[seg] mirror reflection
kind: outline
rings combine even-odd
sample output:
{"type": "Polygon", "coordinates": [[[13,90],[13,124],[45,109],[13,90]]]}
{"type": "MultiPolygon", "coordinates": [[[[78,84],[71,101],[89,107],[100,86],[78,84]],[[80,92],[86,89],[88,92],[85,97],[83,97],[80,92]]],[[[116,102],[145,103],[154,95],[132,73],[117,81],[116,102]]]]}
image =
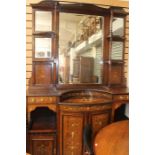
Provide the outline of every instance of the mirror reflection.
{"type": "Polygon", "coordinates": [[[115,17],[113,18],[112,27],[112,33],[114,36],[118,36],[123,37],[124,35],[124,19],[123,18],[115,17]]]}
{"type": "Polygon", "coordinates": [[[51,38],[35,38],[35,58],[50,58],[51,56],[51,38]]]}
{"type": "Polygon", "coordinates": [[[52,17],[51,12],[47,11],[35,11],[35,31],[51,31],[52,30],[51,25],[52,27],[52,17]]]}
{"type": "Polygon", "coordinates": [[[102,83],[103,73],[103,63],[102,59],[103,55],[103,27],[102,29],[103,21],[103,17],[91,15],[87,15],[68,13],[60,13],[59,28],[59,83],[65,83],[63,84],[70,83],[76,84],[81,83],[96,83],[100,84],[102,83]]]}

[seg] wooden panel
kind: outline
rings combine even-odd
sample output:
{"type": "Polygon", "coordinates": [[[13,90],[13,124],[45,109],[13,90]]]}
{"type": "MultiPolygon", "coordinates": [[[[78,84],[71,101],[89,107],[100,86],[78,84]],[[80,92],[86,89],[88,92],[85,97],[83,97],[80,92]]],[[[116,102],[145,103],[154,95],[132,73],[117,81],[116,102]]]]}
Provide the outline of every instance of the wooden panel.
{"type": "Polygon", "coordinates": [[[97,135],[95,139],[94,146],[95,155],[129,155],[129,121],[120,121],[113,123],[106,127],[101,130],[97,135]]]}
{"type": "Polygon", "coordinates": [[[35,75],[35,83],[38,84],[51,84],[52,82],[52,69],[51,64],[35,64],[35,73],[34,71],[35,75]]]}
{"type": "Polygon", "coordinates": [[[82,148],[83,134],[82,129],[83,131],[83,115],[75,116],[74,115],[70,116],[65,115],[64,117],[63,115],[63,139],[62,137],[63,141],[63,155],[82,155],[82,148]]]}
{"type": "MultiPolygon", "coordinates": [[[[76,106],[69,106],[61,105],[60,109],[63,111],[67,111],[70,112],[68,111],[73,112],[88,112],[102,110],[106,110],[111,108],[111,105],[109,101],[109,104],[100,106],[96,105],[97,106],[93,105],[95,106],[78,106],[80,107],[76,106]]],[[[93,102],[92,104],[94,104],[93,102]]]]}
{"type": "Polygon", "coordinates": [[[53,150],[53,142],[50,140],[33,140],[32,145],[33,145],[32,148],[33,146],[32,154],[35,155],[54,155],[53,150]]]}
{"type": "Polygon", "coordinates": [[[34,103],[50,103],[55,104],[57,99],[56,97],[28,97],[28,103],[31,103],[29,104],[34,103]]]}
{"type": "Polygon", "coordinates": [[[34,132],[36,133],[31,133],[30,136],[30,151],[32,155],[56,155],[56,143],[55,136],[49,133],[48,134],[44,133],[34,132]]]}
{"type": "Polygon", "coordinates": [[[122,64],[112,64],[110,72],[109,80],[110,84],[121,84],[122,82],[122,78],[123,68],[122,64]]]}
{"type": "Polygon", "coordinates": [[[115,95],[114,98],[114,100],[118,101],[119,99],[119,101],[126,100],[128,101],[129,100],[129,96],[127,95],[115,95]]]}
{"type": "Polygon", "coordinates": [[[91,121],[93,132],[94,137],[98,131],[105,126],[110,122],[110,113],[111,115],[110,111],[105,113],[102,112],[91,114],[91,121]]]}

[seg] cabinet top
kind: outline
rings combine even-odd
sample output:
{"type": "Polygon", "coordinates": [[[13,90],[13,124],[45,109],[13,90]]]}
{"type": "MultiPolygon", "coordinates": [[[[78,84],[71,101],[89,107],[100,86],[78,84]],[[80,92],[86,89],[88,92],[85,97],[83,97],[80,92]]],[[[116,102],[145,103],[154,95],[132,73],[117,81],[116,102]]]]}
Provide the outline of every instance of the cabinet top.
{"type": "Polygon", "coordinates": [[[44,87],[37,88],[37,91],[32,88],[34,87],[30,87],[30,88],[31,89],[27,90],[26,94],[27,98],[29,96],[57,96],[59,97],[67,93],[75,92],[80,91],[88,91],[86,92],[90,91],[89,92],[93,91],[100,92],[104,94],[115,95],[128,95],[129,93],[129,91],[127,87],[117,87],[113,88],[107,87],[90,89],[86,88],[80,89],[73,89],[61,90],[49,88],[42,88],[44,87]]]}

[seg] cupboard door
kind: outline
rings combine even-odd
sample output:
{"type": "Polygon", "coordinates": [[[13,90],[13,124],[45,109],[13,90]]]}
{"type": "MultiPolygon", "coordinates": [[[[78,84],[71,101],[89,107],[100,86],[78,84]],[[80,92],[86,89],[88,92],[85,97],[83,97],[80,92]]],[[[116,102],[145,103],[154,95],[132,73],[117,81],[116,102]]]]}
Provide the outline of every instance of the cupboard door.
{"type": "Polygon", "coordinates": [[[108,124],[110,123],[110,121],[111,111],[98,111],[100,112],[95,112],[90,114],[90,120],[92,125],[93,137],[95,136],[100,129],[104,127],[108,124]]]}
{"type": "Polygon", "coordinates": [[[83,139],[82,140],[83,134],[83,129],[84,119],[83,114],[70,114],[72,115],[63,114],[62,117],[62,123],[61,121],[62,129],[61,127],[62,135],[62,144],[61,142],[62,148],[62,154],[65,155],[82,155],[83,139]]]}
{"type": "Polygon", "coordinates": [[[56,155],[56,141],[55,136],[51,135],[47,135],[42,133],[37,133],[33,134],[30,134],[30,151],[32,155],[56,155]]]}
{"type": "Polygon", "coordinates": [[[53,142],[50,140],[33,140],[32,143],[33,150],[32,151],[32,155],[54,155],[54,149],[53,142]]]}

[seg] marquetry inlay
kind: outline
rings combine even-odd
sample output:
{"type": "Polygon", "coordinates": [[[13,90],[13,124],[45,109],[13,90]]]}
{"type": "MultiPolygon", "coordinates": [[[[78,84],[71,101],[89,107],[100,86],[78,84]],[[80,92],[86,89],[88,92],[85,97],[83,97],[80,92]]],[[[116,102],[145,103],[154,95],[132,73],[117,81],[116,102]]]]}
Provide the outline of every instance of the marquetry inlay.
{"type": "Polygon", "coordinates": [[[109,118],[109,113],[101,113],[103,114],[92,115],[92,121],[93,135],[94,135],[102,128],[108,124],[109,118]]]}
{"type": "Polygon", "coordinates": [[[64,145],[63,144],[64,155],[80,155],[82,152],[82,142],[81,144],[82,138],[83,121],[83,120],[82,116],[64,116],[63,119],[64,120],[63,123],[63,138],[65,138],[64,145]]]}
{"type": "Polygon", "coordinates": [[[129,96],[127,95],[116,95],[115,97],[114,95],[114,100],[127,100],[128,101],[129,100],[129,96]]]}
{"type": "Polygon", "coordinates": [[[28,97],[28,104],[32,104],[43,103],[56,103],[56,97],[28,97]]]}
{"type": "Polygon", "coordinates": [[[67,111],[75,111],[75,112],[79,111],[83,112],[88,111],[94,111],[110,109],[111,108],[111,104],[107,104],[109,105],[100,105],[94,106],[96,105],[92,106],[70,106],[62,105],[60,106],[60,110],[67,111]]]}

